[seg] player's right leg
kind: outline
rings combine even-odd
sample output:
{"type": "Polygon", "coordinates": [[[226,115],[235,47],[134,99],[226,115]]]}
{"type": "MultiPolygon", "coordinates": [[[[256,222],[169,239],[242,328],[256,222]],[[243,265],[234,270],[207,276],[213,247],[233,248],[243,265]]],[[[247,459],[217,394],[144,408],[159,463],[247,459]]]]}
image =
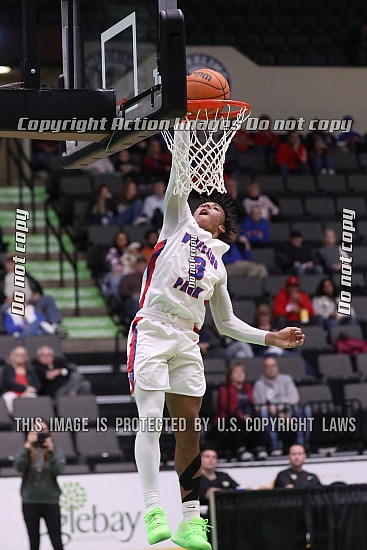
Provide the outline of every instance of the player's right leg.
{"type": "Polygon", "coordinates": [[[147,529],[149,544],[154,544],[171,538],[171,533],[164,512],[160,505],[159,480],[160,452],[159,440],[161,432],[158,428],[152,431],[148,430],[144,424],[144,419],[153,418],[162,418],[163,414],[165,395],[164,391],[158,390],[143,390],[136,383],[134,391],[140,419],[140,428],[135,441],[135,457],[146,508],[145,521],[147,529]]]}

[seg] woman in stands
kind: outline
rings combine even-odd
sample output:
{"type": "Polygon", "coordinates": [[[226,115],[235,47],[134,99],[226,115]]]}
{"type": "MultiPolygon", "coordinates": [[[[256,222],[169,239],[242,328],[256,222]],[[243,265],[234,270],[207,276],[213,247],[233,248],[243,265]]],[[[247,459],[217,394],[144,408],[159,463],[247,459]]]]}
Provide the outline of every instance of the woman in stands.
{"type": "Polygon", "coordinates": [[[21,493],[23,514],[27,529],[30,543],[30,550],[39,550],[40,544],[40,518],[44,519],[54,550],[64,550],[61,534],[61,517],[59,503],[61,491],[57,481],[57,476],[62,473],[65,465],[65,458],[61,449],[55,448],[48,424],[44,419],[35,419],[34,429],[28,432],[24,447],[17,455],[15,461],[15,466],[22,475],[21,493]]]}
{"type": "Polygon", "coordinates": [[[322,318],[325,330],[330,334],[331,327],[343,324],[356,324],[356,315],[354,310],[351,306],[351,312],[349,316],[338,312],[338,305],[339,293],[337,288],[333,281],[330,277],[326,277],[321,280],[317,287],[315,296],[312,301],[312,304],[314,309],[314,313],[322,318]]]}
{"type": "Polygon", "coordinates": [[[19,397],[24,398],[32,398],[37,397],[37,393],[39,386],[39,382],[33,368],[30,364],[30,359],[26,348],[22,346],[16,346],[9,355],[8,362],[4,365],[3,378],[3,393],[2,397],[7,407],[9,414],[12,415],[14,408],[14,400],[19,397]]]}
{"type": "Polygon", "coordinates": [[[115,209],[112,203],[112,194],[110,189],[107,184],[101,184],[98,189],[93,203],[90,209],[89,216],[89,223],[95,225],[109,225],[114,223],[115,219],[115,209]]]}
{"type": "Polygon", "coordinates": [[[138,195],[138,188],[137,184],[134,180],[130,180],[123,183],[121,194],[116,208],[117,212],[115,220],[118,226],[122,229],[124,225],[133,224],[139,218],[142,208],[142,202],[138,195]]]}
{"type": "Polygon", "coordinates": [[[109,268],[109,270],[104,279],[103,283],[104,287],[104,291],[107,296],[115,296],[118,300],[119,292],[119,284],[123,276],[133,273],[137,255],[141,248],[141,244],[136,242],[131,242],[128,234],[124,230],[119,230],[114,239],[113,245],[108,251],[106,257],[106,262],[109,268]]]}
{"type": "Polygon", "coordinates": [[[227,383],[220,385],[218,396],[217,412],[215,417],[215,421],[218,431],[217,435],[218,439],[218,448],[227,451],[228,454],[241,460],[252,460],[253,454],[247,450],[249,443],[249,433],[246,433],[246,419],[253,416],[255,412],[252,390],[252,386],[246,382],[246,373],[245,366],[240,362],[236,361],[229,367],[227,383]]]}

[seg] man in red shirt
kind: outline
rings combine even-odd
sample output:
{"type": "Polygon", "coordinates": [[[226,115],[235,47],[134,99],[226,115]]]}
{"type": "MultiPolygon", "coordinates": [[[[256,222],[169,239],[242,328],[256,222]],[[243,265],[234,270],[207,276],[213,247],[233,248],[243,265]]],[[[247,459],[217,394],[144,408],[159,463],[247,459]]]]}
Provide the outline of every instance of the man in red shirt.
{"type": "Polygon", "coordinates": [[[308,323],[314,315],[314,311],[310,297],[304,292],[300,291],[300,286],[299,277],[291,276],[286,279],[286,285],[275,295],[273,306],[276,323],[276,327],[285,326],[291,324],[308,323]]]}
{"type": "Polygon", "coordinates": [[[309,174],[310,170],[308,163],[307,148],[301,143],[300,134],[296,131],[289,132],[289,134],[286,142],[279,145],[276,154],[276,164],[282,177],[287,177],[289,173],[294,173],[309,174]]]}

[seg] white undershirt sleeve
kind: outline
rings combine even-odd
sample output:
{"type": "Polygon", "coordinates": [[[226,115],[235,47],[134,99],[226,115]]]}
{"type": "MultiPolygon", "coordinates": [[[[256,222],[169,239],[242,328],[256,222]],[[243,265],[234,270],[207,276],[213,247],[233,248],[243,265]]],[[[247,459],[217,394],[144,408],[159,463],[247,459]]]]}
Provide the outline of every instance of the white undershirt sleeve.
{"type": "Polygon", "coordinates": [[[231,301],[226,284],[221,283],[221,284],[216,285],[213,295],[209,302],[211,311],[215,325],[219,333],[225,336],[228,336],[236,340],[265,346],[265,337],[268,332],[254,327],[240,320],[234,315],[231,301]]]}

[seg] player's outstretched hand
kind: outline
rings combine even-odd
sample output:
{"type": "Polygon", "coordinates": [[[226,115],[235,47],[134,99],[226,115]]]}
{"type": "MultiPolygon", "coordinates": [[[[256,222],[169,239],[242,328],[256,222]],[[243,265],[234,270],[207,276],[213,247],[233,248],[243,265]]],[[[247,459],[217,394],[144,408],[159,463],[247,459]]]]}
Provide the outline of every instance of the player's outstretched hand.
{"type": "Polygon", "coordinates": [[[265,340],[265,344],[269,346],[271,345],[276,346],[282,348],[295,348],[299,346],[303,345],[305,336],[300,328],[296,327],[287,327],[283,329],[275,332],[269,332],[266,336],[265,340]]]}

